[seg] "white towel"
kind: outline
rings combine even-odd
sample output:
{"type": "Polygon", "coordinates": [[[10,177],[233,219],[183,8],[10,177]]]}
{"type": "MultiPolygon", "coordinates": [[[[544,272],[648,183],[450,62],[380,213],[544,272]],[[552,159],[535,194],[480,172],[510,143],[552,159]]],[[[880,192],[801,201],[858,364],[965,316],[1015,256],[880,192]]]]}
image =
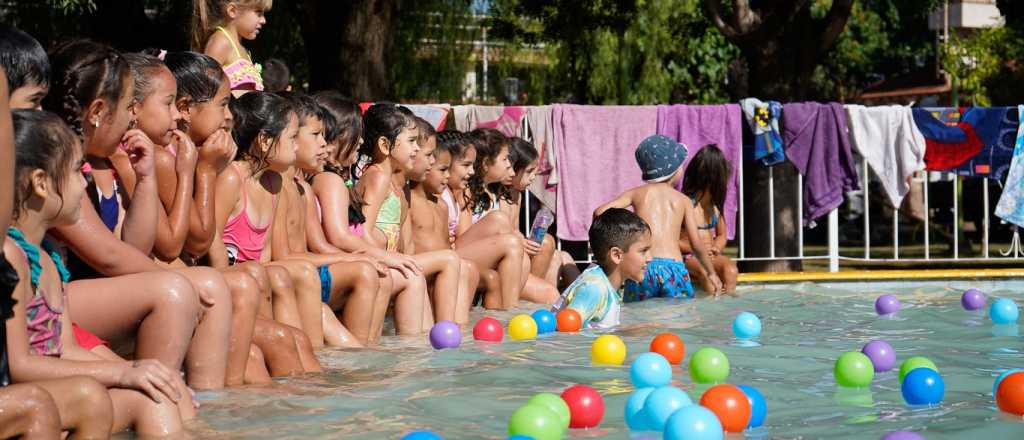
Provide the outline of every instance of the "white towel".
{"type": "Polygon", "coordinates": [[[893,206],[898,208],[910,188],[909,178],[917,171],[924,169],[925,140],[914,121],[911,108],[903,106],[889,106],[867,107],[859,105],[847,105],[848,124],[851,140],[858,153],[863,156],[880,181],[893,206]]]}

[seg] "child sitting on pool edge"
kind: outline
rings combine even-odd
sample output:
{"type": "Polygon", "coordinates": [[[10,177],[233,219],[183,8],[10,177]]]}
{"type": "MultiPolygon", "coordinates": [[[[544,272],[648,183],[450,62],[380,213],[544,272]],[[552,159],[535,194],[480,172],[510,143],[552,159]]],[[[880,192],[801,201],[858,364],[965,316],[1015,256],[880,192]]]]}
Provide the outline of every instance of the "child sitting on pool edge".
{"type": "Polygon", "coordinates": [[[554,307],[556,312],[566,308],[573,309],[580,314],[582,322],[588,327],[608,328],[619,325],[622,301],[622,289],[627,279],[639,282],[643,280],[647,265],[651,260],[651,229],[641,217],[625,209],[611,207],[596,217],[589,230],[589,241],[597,263],[588,268],[565,290],[554,307]]]}

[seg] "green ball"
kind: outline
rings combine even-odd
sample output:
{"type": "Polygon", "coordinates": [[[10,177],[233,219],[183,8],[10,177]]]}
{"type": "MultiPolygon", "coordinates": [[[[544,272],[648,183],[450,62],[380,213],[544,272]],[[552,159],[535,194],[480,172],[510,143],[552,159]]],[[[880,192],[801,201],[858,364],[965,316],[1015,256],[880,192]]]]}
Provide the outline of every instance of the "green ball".
{"type": "Polygon", "coordinates": [[[899,383],[902,384],[905,377],[908,374],[913,370],[919,368],[928,368],[938,372],[937,366],[929,359],[921,356],[917,356],[906,359],[901,365],[899,372],[899,383]]]}
{"type": "Polygon", "coordinates": [[[874,375],[874,368],[870,359],[862,353],[858,352],[848,352],[843,354],[837,359],[834,370],[836,382],[841,386],[855,388],[866,387],[870,385],[874,375]]]}
{"type": "Polygon", "coordinates": [[[562,422],[558,415],[547,407],[542,405],[532,404],[528,404],[521,407],[514,412],[509,420],[508,433],[510,436],[517,435],[522,435],[530,437],[536,440],[559,440],[563,433],[562,422]]]}
{"type": "Polygon", "coordinates": [[[540,393],[530,398],[526,405],[538,405],[545,406],[557,415],[561,421],[563,431],[568,430],[570,422],[570,409],[564,400],[558,395],[551,393],[540,393]]]}
{"type": "Polygon", "coordinates": [[[728,360],[724,353],[716,348],[708,347],[704,347],[695,352],[691,358],[689,365],[691,376],[695,383],[703,384],[718,383],[723,383],[729,375],[730,368],[728,360]]]}

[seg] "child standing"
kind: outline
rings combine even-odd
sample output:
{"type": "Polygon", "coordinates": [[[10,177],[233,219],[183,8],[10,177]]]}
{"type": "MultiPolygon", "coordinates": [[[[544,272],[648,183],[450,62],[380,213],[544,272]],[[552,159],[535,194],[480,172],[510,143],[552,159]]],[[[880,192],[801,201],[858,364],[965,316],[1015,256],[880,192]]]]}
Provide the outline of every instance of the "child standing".
{"type": "Polygon", "coordinates": [[[588,268],[568,287],[554,307],[556,311],[568,308],[577,311],[586,325],[592,328],[606,328],[619,325],[623,297],[621,291],[625,282],[637,282],[644,279],[647,268],[651,261],[651,229],[639,216],[625,209],[609,208],[596,217],[589,230],[589,241],[597,263],[588,268]]]}
{"type": "Polygon", "coordinates": [[[707,251],[698,239],[697,221],[693,212],[693,203],[689,198],[674,189],[683,175],[683,163],[687,154],[686,147],[665,136],[655,135],[642,140],[635,153],[637,162],[643,174],[644,185],[628,190],[612,201],[595,210],[595,217],[611,208],[631,208],[648,223],[654,236],[658,237],[651,250],[655,258],[648,267],[642,283],[636,282],[627,282],[624,298],[626,302],[639,301],[654,297],[687,298],[693,297],[692,285],[679,246],[680,236],[687,236],[694,245],[696,258],[709,274],[711,293],[718,294],[721,289],[721,282],[715,273],[707,251]]]}
{"type": "Polygon", "coordinates": [[[272,0],[194,0],[192,26],[192,49],[208,54],[219,62],[228,76],[232,91],[264,90],[260,65],[254,63],[250,54],[241,43],[240,39],[254,40],[266,22],[265,14],[272,6],[272,0]]]}
{"type": "MultiPolygon", "coordinates": [[[[686,170],[683,185],[683,193],[690,198],[694,205],[694,214],[698,221],[698,228],[699,239],[707,250],[717,276],[721,279],[725,293],[733,293],[736,287],[738,272],[736,264],[722,253],[727,241],[727,232],[725,218],[722,213],[731,166],[719,148],[714,144],[705,146],[694,156],[686,170]]],[[[688,236],[684,234],[680,241],[680,249],[684,254],[684,261],[695,282],[702,286],[706,292],[714,288],[703,267],[693,255],[693,249],[688,236]]]]}

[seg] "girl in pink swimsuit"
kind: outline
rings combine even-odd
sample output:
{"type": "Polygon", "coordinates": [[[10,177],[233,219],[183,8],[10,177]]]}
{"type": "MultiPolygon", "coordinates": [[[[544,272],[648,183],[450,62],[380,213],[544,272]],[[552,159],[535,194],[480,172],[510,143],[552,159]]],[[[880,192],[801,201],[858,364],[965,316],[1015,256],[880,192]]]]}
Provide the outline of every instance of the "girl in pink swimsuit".
{"type": "Polygon", "coordinates": [[[265,12],[269,10],[273,0],[195,0],[192,29],[192,49],[210,55],[221,64],[230,82],[231,90],[254,91],[264,91],[260,65],[253,62],[249,53],[241,44],[240,39],[252,40],[256,38],[262,26],[266,23],[265,12]]]}

